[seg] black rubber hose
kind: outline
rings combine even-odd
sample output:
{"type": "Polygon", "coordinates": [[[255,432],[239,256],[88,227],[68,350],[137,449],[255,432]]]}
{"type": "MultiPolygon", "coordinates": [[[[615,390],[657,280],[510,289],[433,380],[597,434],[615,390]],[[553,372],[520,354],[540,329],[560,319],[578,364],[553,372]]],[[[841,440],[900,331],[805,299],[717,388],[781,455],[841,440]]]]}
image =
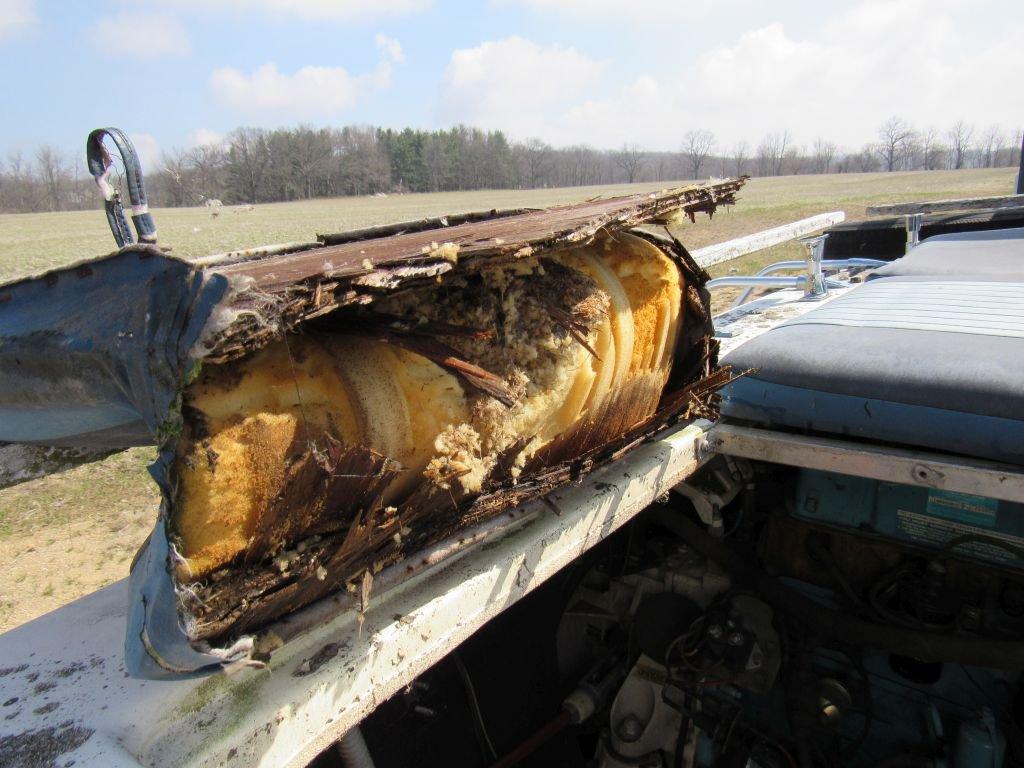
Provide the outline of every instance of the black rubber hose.
{"type": "Polygon", "coordinates": [[[125,218],[123,206],[119,198],[104,201],[105,211],[108,223],[116,243],[119,248],[133,243],[134,239],[126,218],[125,218]]]}
{"type": "Polygon", "coordinates": [[[869,622],[823,605],[776,580],[708,534],[703,529],[680,514],[657,508],[652,516],[654,520],[704,556],[721,564],[735,580],[751,588],[775,609],[801,621],[816,634],[849,644],[864,646],[926,661],[948,662],[988,668],[1024,669],[1024,642],[988,639],[931,632],[869,622]]]}
{"type": "MultiPolygon", "coordinates": [[[[128,136],[119,129],[111,127],[94,130],[88,135],[86,153],[89,172],[99,181],[111,163],[110,158],[103,144],[104,137],[109,136],[116,146],[124,164],[129,199],[133,209],[132,220],[140,242],[156,243],[156,225],[148,209],[148,204],[144,187],[141,164],[134,146],[128,136]]],[[[133,243],[122,208],[119,203],[107,200],[107,213],[112,232],[119,246],[133,243]]]]}

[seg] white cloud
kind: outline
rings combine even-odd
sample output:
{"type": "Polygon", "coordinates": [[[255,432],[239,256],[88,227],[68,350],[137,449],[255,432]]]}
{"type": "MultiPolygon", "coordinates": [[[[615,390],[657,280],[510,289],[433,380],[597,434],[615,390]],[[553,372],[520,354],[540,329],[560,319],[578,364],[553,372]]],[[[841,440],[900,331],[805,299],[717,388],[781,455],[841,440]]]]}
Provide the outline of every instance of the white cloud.
{"type": "Polygon", "coordinates": [[[175,0],[178,5],[201,9],[204,13],[213,10],[222,10],[247,13],[262,12],[279,19],[296,18],[306,21],[348,21],[371,18],[403,16],[423,11],[431,7],[434,0],[175,0]]]}
{"type": "Polygon", "coordinates": [[[200,147],[220,144],[224,138],[222,133],[204,128],[200,128],[189,135],[189,145],[193,147],[200,147]]]}
{"type": "Polygon", "coordinates": [[[129,137],[137,152],[144,173],[156,170],[160,164],[161,150],[160,146],[155,137],[148,133],[130,133],[129,137]]]}
{"type": "Polygon", "coordinates": [[[377,48],[383,52],[389,60],[395,63],[403,63],[405,59],[403,49],[398,41],[383,34],[377,33],[375,40],[377,48]]]}
{"type": "Polygon", "coordinates": [[[356,79],[343,68],[306,66],[289,75],[279,72],[275,63],[267,63],[248,74],[234,68],[224,68],[214,71],[210,78],[210,84],[215,93],[234,107],[255,111],[314,110],[335,111],[350,106],[356,99],[359,90],[356,79]]]}
{"type": "Polygon", "coordinates": [[[1013,108],[1005,98],[1005,83],[1024,78],[1024,63],[1019,54],[1024,28],[993,27],[989,34],[1001,42],[979,46],[976,37],[968,42],[956,27],[958,14],[971,11],[954,3],[929,0],[864,0],[830,19],[818,33],[804,38],[794,37],[779,23],[744,33],[734,44],[715,48],[700,57],[686,78],[697,87],[687,93],[699,115],[720,121],[719,130],[737,137],[736,127],[755,119],[766,130],[790,129],[802,142],[821,134],[851,148],[875,137],[879,123],[895,113],[916,124],[949,124],[963,114],[975,114],[980,121],[1014,121],[1013,108]],[[987,57],[1003,78],[984,76],[978,61],[987,57]]]}
{"type": "Polygon", "coordinates": [[[88,35],[94,46],[102,52],[148,58],[166,55],[185,55],[191,52],[191,46],[187,32],[181,23],[169,15],[157,13],[122,11],[115,16],[101,19],[89,29],[88,35]]]}
{"type": "Polygon", "coordinates": [[[441,117],[448,122],[464,122],[486,128],[500,128],[518,136],[539,136],[568,143],[578,140],[567,136],[557,136],[559,128],[556,117],[564,105],[584,98],[588,90],[598,83],[605,64],[569,48],[554,46],[543,47],[520,37],[513,36],[500,41],[485,42],[474,48],[453,51],[442,81],[441,117]]]}
{"type": "MultiPolygon", "coordinates": [[[[548,18],[553,14],[581,17],[586,22],[604,22],[615,26],[630,25],[643,27],[656,37],[661,26],[668,22],[683,23],[705,18],[709,12],[721,9],[721,0],[632,0],[628,5],[619,0],[491,0],[491,5],[498,7],[521,6],[548,18]]],[[[730,13],[741,12],[736,6],[754,2],[758,0],[730,0],[730,13]]]]}
{"type": "MultiPolygon", "coordinates": [[[[507,129],[516,137],[538,136],[554,143],[587,143],[608,148],[635,141],[653,149],[678,149],[684,132],[695,127],[715,131],[721,147],[743,139],[755,143],[766,133],[788,129],[798,142],[810,143],[819,135],[852,149],[875,137],[880,123],[896,114],[916,125],[944,128],[961,117],[981,125],[997,123],[1011,129],[1020,123],[1019,104],[1006,96],[1006,84],[1024,80],[1024,24],[1017,15],[989,6],[985,14],[1006,20],[965,36],[962,28],[977,11],[961,0],[860,0],[812,25],[803,24],[799,35],[779,22],[739,31],[726,43],[710,47],[688,61],[667,45],[657,74],[638,73],[624,88],[609,81],[628,62],[614,61],[604,71],[600,63],[570,49],[544,48],[518,37],[454,53],[443,82],[442,117],[448,122],[468,122],[507,129]]],[[[586,0],[517,0],[532,5],[570,10],[596,7],[586,0]]],[[[592,0],[601,9],[611,0],[592,0]]]]}
{"type": "Polygon", "coordinates": [[[34,25],[36,21],[35,6],[34,0],[0,0],[0,40],[10,39],[34,25]]]}
{"type": "Polygon", "coordinates": [[[404,61],[404,55],[399,41],[378,33],[375,40],[380,56],[374,71],[354,75],[342,67],[306,66],[290,74],[279,71],[275,62],[269,62],[248,73],[232,67],[220,68],[211,73],[209,84],[214,93],[231,106],[254,115],[273,116],[289,121],[332,117],[351,106],[367,94],[390,87],[393,65],[404,61]]]}

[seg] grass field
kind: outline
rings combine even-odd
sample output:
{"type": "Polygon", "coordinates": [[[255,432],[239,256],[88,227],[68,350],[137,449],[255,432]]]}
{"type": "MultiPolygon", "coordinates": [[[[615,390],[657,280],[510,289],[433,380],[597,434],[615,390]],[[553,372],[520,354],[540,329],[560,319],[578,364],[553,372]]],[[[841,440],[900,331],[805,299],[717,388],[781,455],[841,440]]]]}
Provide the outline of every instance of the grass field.
{"type": "MultiPolygon", "coordinates": [[[[88,466],[0,491],[0,631],[8,629],[126,575],[132,556],[152,526],[157,514],[158,496],[144,469],[154,453],[149,449],[134,449],[88,466]]],[[[178,256],[190,257],[268,243],[312,239],[316,234],[465,211],[523,206],[540,206],[663,188],[666,184],[523,191],[494,191],[391,196],[386,198],[348,198],[256,206],[251,212],[225,207],[217,218],[200,208],[154,210],[162,244],[169,245],[178,256]]],[[[826,211],[845,210],[848,219],[862,218],[867,205],[910,200],[1010,194],[1015,176],[1014,169],[786,177],[751,180],[736,207],[682,226],[675,233],[688,247],[696,248],[826,211]]],[[[0,216],[0,283],[111,251],[113,245],[102,211],[0,216]]],[[[769,261],[798,256],[798,245],[787,244],[714,267],[713,274],[749,273],[769,261]]]]}

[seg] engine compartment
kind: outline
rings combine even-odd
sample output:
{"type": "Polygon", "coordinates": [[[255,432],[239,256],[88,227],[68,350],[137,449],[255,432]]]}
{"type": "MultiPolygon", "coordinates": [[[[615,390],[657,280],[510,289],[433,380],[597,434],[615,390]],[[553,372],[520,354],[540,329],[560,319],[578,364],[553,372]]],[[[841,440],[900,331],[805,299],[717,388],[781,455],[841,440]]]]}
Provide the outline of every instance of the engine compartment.
{"type": "MultiPolygon", "coordinates": [[[[377,766],[418,765],[741,766],[772,768],[831,766],[997,766],[1021,764],[1020,638],[1024,613],[1024,574],[1014,528],[1016,504],[719,456],[689,481],[489,625],[363,723],[362,730],[377,766]]],[[[335,753],[323,754],[322,766],[338,761],[335,753]]]]}

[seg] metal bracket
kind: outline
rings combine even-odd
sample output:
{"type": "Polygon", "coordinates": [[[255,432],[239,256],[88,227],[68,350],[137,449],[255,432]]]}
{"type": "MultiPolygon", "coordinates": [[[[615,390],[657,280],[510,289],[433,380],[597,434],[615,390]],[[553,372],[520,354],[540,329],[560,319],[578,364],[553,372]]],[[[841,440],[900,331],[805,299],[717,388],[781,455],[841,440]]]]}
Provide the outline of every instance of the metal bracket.
{"type": "Polygon", "coordinates": [[[798,240],[808,249],[805,258],[807,277],[804,287],[804,298],[808,300],[820,300],[827,297],[828,290],[822,269],[822,263],[825,241],[828,235],[824,234],[798,240]]]}

